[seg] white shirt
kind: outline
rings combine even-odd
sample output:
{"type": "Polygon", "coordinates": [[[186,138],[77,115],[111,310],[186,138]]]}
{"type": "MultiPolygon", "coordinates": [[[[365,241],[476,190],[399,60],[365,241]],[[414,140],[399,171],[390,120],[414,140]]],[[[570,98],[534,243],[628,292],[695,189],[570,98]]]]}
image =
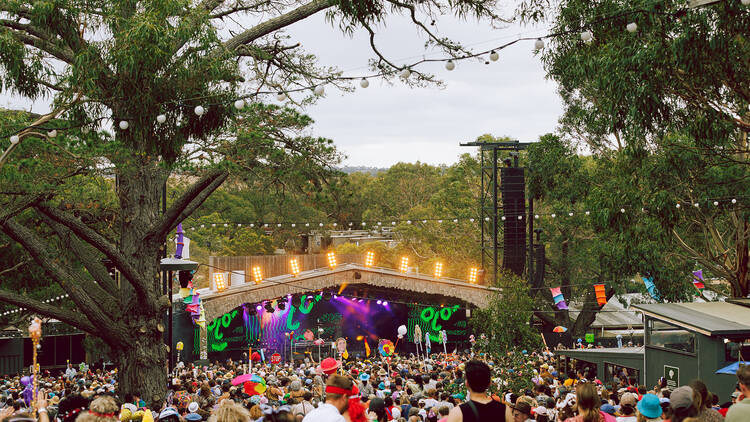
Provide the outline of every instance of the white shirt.
{"type": "Polygon", "coordinates": [[[616,417],[617,422],[637,422],[637,417],[635,416],[620,416],[616,417]]]}
{"type": "Polygon", "coordinates": [[[327,403],[322,403],[314,410],[309,413],[304,417],[303,422],[345,422],[345,418],[341,415],[339,411],[334,405],[327,403]]]}
{"type": "Polygon", "coordinates": [[[425,401],[425,409],[430,409],[438,405],[438,401],[432,398],[426,398],[425,401]]]}

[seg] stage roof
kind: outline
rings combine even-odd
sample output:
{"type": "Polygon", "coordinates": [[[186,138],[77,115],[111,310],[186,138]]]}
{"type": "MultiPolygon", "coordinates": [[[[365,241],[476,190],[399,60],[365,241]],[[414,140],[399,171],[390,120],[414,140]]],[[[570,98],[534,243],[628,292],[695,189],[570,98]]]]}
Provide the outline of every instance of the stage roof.
{"type": "Polygon", "coordinates": [[[647,315],[708,336],[750,336],[750,302],[738,304],[733,300],[726,302],[683,303],[639,304],[631,306],[647,315]]]}

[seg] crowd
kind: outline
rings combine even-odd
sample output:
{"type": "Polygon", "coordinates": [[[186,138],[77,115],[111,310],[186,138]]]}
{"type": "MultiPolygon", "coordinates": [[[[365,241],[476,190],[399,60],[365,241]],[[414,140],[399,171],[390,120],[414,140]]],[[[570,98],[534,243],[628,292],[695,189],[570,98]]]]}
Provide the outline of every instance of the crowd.
{"type": "Polygon", "coordinates": [[[242,364],[229,361],[201,367],[179,364],[172,377],[166,400],[147,404],[138,393],[119,395],[116,370],[91,369],[77,370],[71,367],[59,374],[43,373],[38,380],[40,391],[35,400],[31,399],[29,377],[0,376],[0,422],[275,422],[387,422],[471,422],[475,421],[522,422],[741,422],[750,422],[750,367],[739,367],[735,393],[724,402],[710,392],[700,379],[670,390],[664,382],[650,388],[637,384],[635,379],[622,372],[606,385],[585,370],[567,373],[558,370],[556,357],[550,352],[523,355],[524,368],[510,367],[505,359],[474,359],[470,356],[438,356],[425,360],[395,357],[389,362],[361,359],[342,363],[331,358],[325,359],[320,363],[300,362],[294,365],[242,364]],[[526,387],[514,390],[513,378],[527,380],[526,387]],[[251,381],[237,383],[238,376],[254,374],[251,381]]]}

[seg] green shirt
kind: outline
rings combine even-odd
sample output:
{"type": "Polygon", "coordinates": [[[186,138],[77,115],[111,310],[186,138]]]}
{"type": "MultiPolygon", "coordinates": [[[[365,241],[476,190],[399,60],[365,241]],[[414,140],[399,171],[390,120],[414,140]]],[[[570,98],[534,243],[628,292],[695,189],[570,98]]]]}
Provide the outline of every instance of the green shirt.
{"type": "Polygon", "coordinates": [[[726,415],[725,422],[743,422],[750,421],[750,398],[746,398],[741,401],[736,403],[730,407],[726,415]]]}

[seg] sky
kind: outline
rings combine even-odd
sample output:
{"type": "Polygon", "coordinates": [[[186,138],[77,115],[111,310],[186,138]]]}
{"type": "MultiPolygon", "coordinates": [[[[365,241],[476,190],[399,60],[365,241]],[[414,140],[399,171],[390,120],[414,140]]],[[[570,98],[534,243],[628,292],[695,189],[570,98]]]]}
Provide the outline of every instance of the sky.
{"type": "MultiPolygon", "coordinates": [[[[357,83],[355,92],[342,92],[328,86],[325,97],[303,110],[316,121],[309,134],[332,139],[346,157],[342,165],[356,166],[387,167],[399,162],[423,162],[436,165],[455,163],[461,153],[473,152],[472,148],[460,147],[459,143],[470,141],[485,133],[526,141],[535,141],[543,134],[554,131],[563,109],[554,81],[547,80],[540,59],[533,54],[533,41],[523,41],[500,51],[500,59],[487,65],[482,61],[459,61],[452,72],[445,70],[443,62],[420,65],[418,69],[434,74],[446,84],[443,88],[435,87],[410,88],[397,80],[394,84],[371,78],[369,87],[363,90],[357,83]]],[[[317,55],[321,65],[339,67],[348,77],[370,74],[367,63],[373,55],[366,32],[361,31],[348,38],[319,14],[288,27],[287,34],[301,42],[304,49],[317,55]]],[[[443,15],[432,29],[477,51],[484,51],[517,38],[544,35],[545,28],[513,25],[493,29],[488,22],[464,21],[443,15]]],[[[407,18],[396,16],[388,18],[387,27],[378,27],[377,46],[390,60],[399,65],[410,63],[423,57],[442,58],[442,54],[424,50],[425,38],[407,18]]],[[[29,102],[15,97],[0,94],[0,105],[11,108],[22,108],[40,113],[49,111],[48,101],[29,102]]],[[[253,22],[239,22],[246,26],[252,26],[253,22]]]]}

